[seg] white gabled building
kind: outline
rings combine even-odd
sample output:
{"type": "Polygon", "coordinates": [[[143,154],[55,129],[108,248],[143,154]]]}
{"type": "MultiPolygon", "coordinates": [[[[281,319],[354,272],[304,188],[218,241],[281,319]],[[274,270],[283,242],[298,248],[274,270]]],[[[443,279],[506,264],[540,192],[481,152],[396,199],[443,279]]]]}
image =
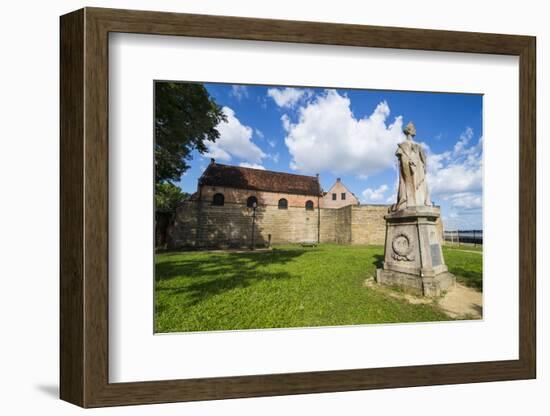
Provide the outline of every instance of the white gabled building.
{"type": "Polygon", "coordinates": [[[350,205],[358,205],[359,201],[357,197],[350,191],[346,187],[343,183],[339,177],[333,185],[328,192],[324,193],[321,204],[321,208],[339,208],[350,205]]]}

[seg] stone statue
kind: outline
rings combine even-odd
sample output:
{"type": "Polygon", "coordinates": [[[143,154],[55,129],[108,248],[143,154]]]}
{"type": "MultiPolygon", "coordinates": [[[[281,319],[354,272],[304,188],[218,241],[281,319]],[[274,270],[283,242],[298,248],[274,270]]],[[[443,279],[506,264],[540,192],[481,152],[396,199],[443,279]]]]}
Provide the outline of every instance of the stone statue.
{"type": "Polygon", "coordinates": [[[416,134],[416,128],[410,121],[403,131],[406,136],[406,140],[399,144],[396,153],[399,163],[399,185],[396,205],[395,203],[389,210],[393,212],[409,207],[428,206],[432,206],[427,185],[426,172],[426,155],[421,145],[413,140],[416,134]]]}
{"type": "Polygon", "coordinates": [[[437,224],[441,215],[440,208],[433,206],[429,197],[426,174],[426,155],[421,145],[413,140],[416,134],[414,125],[410,122],[403,131],[407,139],[399,144],[396,153],[399,163],[399,185],[397,201],[385,216],[386,224],[386,236],[383,265],[376,272],[376,281],[384,285],[401,287],[405,291],[416,295],[431,296],[440,296],[455,287],[456,277],[448,271],[441,246],[442,236],[437,224]]]}

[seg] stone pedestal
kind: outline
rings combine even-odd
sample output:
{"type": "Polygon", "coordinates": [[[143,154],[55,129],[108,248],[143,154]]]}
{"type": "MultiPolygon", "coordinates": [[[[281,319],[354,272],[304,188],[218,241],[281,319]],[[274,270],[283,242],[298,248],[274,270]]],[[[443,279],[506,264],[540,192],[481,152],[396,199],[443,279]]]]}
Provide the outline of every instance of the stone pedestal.
{"type": "Polygon", "coordinates": [[[438,208],[427,206],[409,207],[386,215],[386,236],[383,269],[377,269],[376,279],[378,283],[393,286],[397,286],[409,293],[427,296],[438,296],[454,287],[455,283],[455,276],[449,273],[444,261],[441,245],[441,238],[436,226],[436,221],[440,214],[438,208]]]}

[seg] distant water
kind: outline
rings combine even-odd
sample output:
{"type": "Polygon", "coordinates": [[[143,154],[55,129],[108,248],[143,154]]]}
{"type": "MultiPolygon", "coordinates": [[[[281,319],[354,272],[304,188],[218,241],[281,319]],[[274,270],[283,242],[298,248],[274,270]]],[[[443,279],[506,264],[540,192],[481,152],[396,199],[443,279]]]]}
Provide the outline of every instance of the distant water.
{"type": "Polygon", "coordinates": [[[479,244],[483,244],[483,230],[450,230],[444,232],[444,236],[446,241],[451,241],[458,242],[479,244]]]}

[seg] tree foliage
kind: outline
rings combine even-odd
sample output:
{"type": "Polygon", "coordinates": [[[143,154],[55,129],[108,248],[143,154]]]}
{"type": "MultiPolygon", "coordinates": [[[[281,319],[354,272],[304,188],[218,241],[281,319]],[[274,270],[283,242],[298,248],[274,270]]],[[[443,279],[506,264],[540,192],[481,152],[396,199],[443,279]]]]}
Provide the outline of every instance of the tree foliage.
{"type": "Polygon", "coordinates": [[[190,195],[184,192],[182,192],[180,188],[168,182],[164,182],[155,184],[155,208],[157,212],[174,212],[177,207],[185,200],[188,199],[190,195]]]}
{"type": "Polygon", "coordinates": [[[191,151],[197,150],[201,153],[207,152],[206,141],[213,142],[220,137],[216,127],[220,122],[227,120],[221,108],[210,96],[203,85],[191,83],[157,82],[155,86],[155,180],[157,185],[166,181],[179,181],[180,177],[189,167],[188,162],[191,158],[191,151]]]}

